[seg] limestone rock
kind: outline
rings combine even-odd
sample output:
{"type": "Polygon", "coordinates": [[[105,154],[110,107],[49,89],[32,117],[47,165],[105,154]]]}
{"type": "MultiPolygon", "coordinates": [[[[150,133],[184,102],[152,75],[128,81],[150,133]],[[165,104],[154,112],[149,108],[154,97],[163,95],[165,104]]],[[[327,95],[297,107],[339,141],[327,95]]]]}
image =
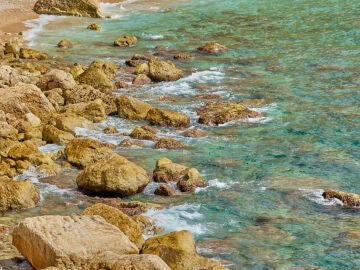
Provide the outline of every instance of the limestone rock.
{"type": "Polygon", "coordinates": [[[18,130],[11,125],[9,124],[5,121],[0,121],[0,138],[16,138],[14,137],[18,134],[18,130]]]}
{"type": "Polygon", "coordinates": [[[52,89],[56,88],[60,88],[64,90],[71,89],[73,89],[76,85],[76,83],[72,75],[62,70],[56,69],[52,69],[43,76],[37,84],[38,87],[43,91],[51,90],[52,89]]]}
{"type": "Polygon", "coordinates": [[[199,118],[198,122],[202,124],[211,125],[218,125],[237,120],[246,120],[250,118],[262,117],[261,113],[251,110],[244,106],[240,104],[226,104],[218,102],[207,102],[204,106],[198,109],[197,111],[199,118]]]}
{"type": "Polygon", "coordinates": [[[91,121],[96,122],[100,122],[106,119],[107,117],[105,106],[101,99],[96,99],[96,100],[85,103],[85,102],[81,103],[71,104],[65,106],[64,108],[64,112],[68,114],[75,114],[79,116],[81,116],[91,121]]]}
{"type": "MultiPolygon", "coordinates": [[[[142,74],[148,76],[149,74],[149,67],[148,63],[140,63],[138,64],[137,64],[134,71],[133,70],[133,74],[140,75],[142,74]]],[[[136,65],[134,64],[136,63],[132,62],[131,61],[132,65],[136,65]]],[[[136,61],[134,60],[129,60],[132,61],[136,61]]],[[[150,79],[151,81],[151,78],[150,79]]]]}
{"type": "Polygon", "coordinates": [[[116,64],[114,62],[101,60],[94,60],[89,66],[89,68],[98,68],[102,70],[110,79],[114,79],[116,77],[116,73],[118,68],[116,64]]]}
{"type": "Polygon", "coordinates": [[[119,117],[123,118],[128,119],[142,120],[146,118],[148,112],[152,107],[151,105],[145,102],[138,100],[138,99],[126,96],[118,96],[116,100],[117,110],[119,117]]]}
{"type": "Polygon", "coordinates": [[[168,149],[182,149],[187,148],[187,145],[184,143],[178,140],[167,137],[161,137],[154,146],[154,149],[163,149],[161,148],[168,149]]]}
{"type": "Polygon", "coordinates": [[[71,48],[72,46],[71,42],[70,41],[66,39],[63,39],[59,41],[57,45],[58,47],[63,48],[71,48]]]}
{"type": "Polygon", "coordinates": [[[108,126],[102,131],[106,134],[114,134],[118,133],[118,131],[115,126],[111,125],[109,126],[108,126]]]}
{"type": "Polygon", "coordinates": [[[51,125],[45,125],[42,132],[43,136],[43,140],[49,143],[53,143],[61,145],[64,145],[73,139],[74,139],[73,133],[72,135],[71,133],[64,131],[60,130],[55,127],[51,125]]]}
{"type": "Polygon", "coordinates": [[[116,46],[123,47],[132,47],[136,45],[138,41],[137,37],[135,36],[124,36],[119,38],[118,38],[114,41],[114,45],[116,46]]]}
{"type": "Polygon", "coordinates": [[[40,89],[33,85],[29,84],[18,84],[18,85],[4,89],[0,87],[0,109],[6,113],[13,114],[16,118],[20,119],[24,117],[27,113],[31,112],[42,120],[48,120],[55,111],[54,107],[52,105],[41,91],[40,89]]]}
{"type": "Polygon", "coordinates": [[[0,84],[3,84],[7,86],[14,86],[20,82],[25,83],[31,83],[32,79],[30,75],[31,74],[25,73],[27,74],[21,74],[19,70],[16,69],[6,65],[0,65],[0,84]]]}
{"type": "Polygon", "coordinates": [[[94,67],[88,67],[87,69],[76,78],[77,82],[89,85],[95,88],[105,89],[106,88],[112,89],[114,88],[114,84],[113,83],[108,76],[102,69],[94,67]]]}
{"type": "Polygon", "coordinates": [[[61,130],[72,133],[74,136],[75,134],[75,128],[78,127],[92,129],[96,128],[95,127],[92,122],[81,116],[71,113],[62,113],[54,116],[55,122],[55,127],[61,130]]]}
{"type": "Polygon", "coordinates": [[[190,192],[194,191],[197,187],[204,187],[206,186],[206,182],[205,181],[200,174],[197,169],[193,168],[190,168],[185,174],[178,182],[177,185],[179,189],[183,192],[190,192]]]}
{"type": "Polygon", "coordinates": [[[121,211],[118,209],[101,203],[97,203],[85,209],[82,215],[97,215],[102,217],[109,223],[119,228],[129,239],[131,241],[132,241],[140,250],[144,241],[141,229],[137,223],[121,211]]]}
{"type": "Polygon", "coordinates": [[[100,160],[108,156],[112,155],[112,150],[103,144],[98,141],[92,139],[84,138],[75,138],[66,145],[64,152],[66,156],[68,162],[72,163],[72,164],[80,167],[84,167],[92,164],[99,160],[100,160]]]}
{"type": "Polygon", "coordinates": [[[165,61],[161,60],[158,58],[153,58],[148,62],[149,68],[149,77],[154,81],[175,81],[179,79],[183,76],[183,72],[179,69],[176,68],[174,64],[170,61],[165,61]]]}
{"type": "Polygon", "coordinates": [[[138,74],[134,79],[132,82],[132,84],[137,85],[142,85],[149,84],[151,83],[151,79],[145,74],[138,74]]]}
{"type": "Polygon", "coordinates": [[[9,179],[5,177],[0,177],[0,212],[11,210],[27,208],[34,207],[40,199],[40,193],[38,189],[35,185],[30,182],[25,180],[21,181],[17,180],[17,181],[9,179]]]}
{"type": "Polygon", "coordinates": [[[96,31],[100,31],[101,30],[101,26],[96,23],[91,23],[93,24],[88,25],[87,29],[96,31]]]}
{"type": "Polygon", "coordinates": [[[63,15],[67,15],[80,16],[100,18],[102,15],[98,2],[95,0],[69,0],[65,1],[55,0],[38,0],[34,6],[34,11],[39,14],[63,15]]]}
{"type": "Polygon", "coordinates": [[[141,141],[137,140],[125,139],[124,140],[120,142],[119,146],[122,147],[141,148],[145,147],[145,144],[141,141]]]}
{"type": "Polygon", "coordinates": [[[176,190],[170,186],[166,184],[160,184],[156,189],[154,192],[154,194],[162,196],[173,196],[177,194],[176,190]]]}
{"type": "Polygon", "coordinates": [[[19,54],[20,58],[27,59],[45,60],[48,59],[48,55],[44,53],[40,53],[39,51],[27,48],[20,48],[19,54]]]}
{"type": "Polygon", "coordinates": [[[57,106],[63,106],[65,102],[65,100],[62,95],[63,92],[61,88],[54,88],[54,89],[47,91],[44,92],[44,93],[48,100],[52,103],[54,107],[57,106]]]}
{"type": "Polygon", "coordinates": [[[188,137],[197,138],[205,136],[205,132],[199,129],[193,128],[194,129],[190,129],[182,133],[183,136],[188,137]]]}
{"type": "Polygon", "coordinates": [[[70,68],[69,72],[72,76],[73,74],[74,79],[75,79],[81,74],[84,72],[85,68],[81,65],[77,63],[76,63],[70,68]]]}
{"type": "Polygon", "coordinates": [[[228,51],[228,48],[225,46],[215,42],[210,42],[196,49],[199,51],[204,53],[213,54],[217,54],[222,53],[228,51]]]}
{"type": "Polygon", "coordinates": [[[82,269],[82,266],[86,264],[102,252],[110,251],[119,254],[138,254],[138,248],[116,227],[106,222],[102,217],[96,216],[38,216],[24,219],[14,230],[13,235],[13,244],[30,262],[36,269],[42,269],[51,266],[57,267],[61,269],[82,269]]]}
{"type": "Polygon", "coordinates": [[[142,254],[153,254],[157,255],[164,260],[169,267],[173,270],[191,270],[195,269],[214,270],[225,270],[226,268],[221,266],[218,262],[212,260],[201,256],[196,252],[195,241],[190,231],[185,230],[173,232],[160,236],[153,237],[146,240],[141,251],[142,254]]]}
{"type": "Polygon", "coordinates": [[[123,157],[114,153],[109,155],[91,165],[87,166],[78,176],[76,180],[78,187],[85,190],[95,192],[114,194],[121,196],[128,196],[142,191],[150,181],[150,179],[145,170],[123,157]]]}
{"type": "Polygon", "coordinates": [[[184,128],[188,127],[190,123],[190,117],[183,113],[177,112],[171,110],[165,109],[164,109],[153,108],[148,111],[146,118],[150,123],[151,124],[163,126],[170,126],[176,128],[184,128]]]}
{"type": "Polygon", "coordinates": [[[156,136],[157,132],[155,129],[145,125],[146,126],[137,127],[131,132],[130,137],[137,139],[144,140],[150,140],[155,141],[159,138],[156,136]]]}
{"type": "Polygon", "coordinates": [[[360,205],[360,195],[352,193],[335,190],[325,190],[322,195],[325,199],[330,199],[334,198],[338,199],[343,202],[344,206],[349,207],[359,207],[360,205]]]}

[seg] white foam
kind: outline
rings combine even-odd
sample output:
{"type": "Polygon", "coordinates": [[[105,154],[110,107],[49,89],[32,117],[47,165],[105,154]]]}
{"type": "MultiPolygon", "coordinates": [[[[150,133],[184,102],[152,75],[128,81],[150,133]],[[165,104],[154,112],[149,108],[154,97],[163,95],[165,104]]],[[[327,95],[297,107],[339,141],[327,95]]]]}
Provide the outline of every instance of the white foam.
{"type": "Polygon", "coordinates": [[[330,199],[326,199],[321,195],[323,194],[324,190],[320,189],[314,189],[316,190],[310,189],[299,189],[300,191],[304,193],[304,197],[305,197],[311,201],[312,201],[318,204],[328,206],[342,206],[343,204],[340,200],[335,198],[330,199]]]}
{"type": "Polygon", "coordinates": [[[154,34],[142,33],[141,36],[143,39],[159,40],[160,40],[164,39],[164,35],[158,34],[154,34]]]}
{"type": "Polygon", "coordinates": [[[222,182],[217,179],[213,179],[208,181],[207,182],[207,186],[202,188],[196,188],[194,192],[195,193],[197,193],[205,191],[210,188],[224,189],[228,189],[237,182],[230,182],[228,183],[222,182]]]}
{"type": "Polygon", "coordinates": [[[155,210],[153,209],[148,211],[143,215],[147,216],[155,221],[156,225],[163,227],[167,233],[168,232],[182,230],[187,230],[191,231],[194,235],[200,235],[209,231],[202,222],[203,215],[199,212],[200,208],[200,204],[193,204],[185,203],[185,204],[168,208],[167,209],[155,210]]]}
{"type": "Polygon", "coordinates": [[[59,151],[59,150],[63,150],[65,147],[66,146],[62,146],[55,144],[46,144],[46,145],[38,147],[38,148],[42,153],[47,154],[52,152],[55,153],[59,151]]]}
{"type": "MultiPolygon", "coordinates": [[[[163,183],[155,182],[150,182],[145,188],[143,191],[144,194],[149,195],[155,195],[154,193],[157,187],[161,184],[163,183]]],[[[179,190],[177,187],[176,182],[171,182],[173,181],[166,183],[176,190],[180,191],[179,190]]]]}
{"type": "Polygon", "coordinates": [[[222,81],[225,77],[225,73],[220,70],[220,68],[214,67],[209,70],[201,71],[193,73],[189,76],[182,79],[180,80],[183,81],[199,83],[216,82],[218,82],[222,81]]]}
{"type": "Polygon", "coordinates": [[[43,31],[45,26],[51,22],[57,20],[62,17],[51,15],[47,15],[41,14],[38,18],[25,21],[24,23],[26,27],[31,28],[25,32],[23,38],[29,42],[29,46],[35,46],[36,44],[35,40],[39,33],[43,31]]]}

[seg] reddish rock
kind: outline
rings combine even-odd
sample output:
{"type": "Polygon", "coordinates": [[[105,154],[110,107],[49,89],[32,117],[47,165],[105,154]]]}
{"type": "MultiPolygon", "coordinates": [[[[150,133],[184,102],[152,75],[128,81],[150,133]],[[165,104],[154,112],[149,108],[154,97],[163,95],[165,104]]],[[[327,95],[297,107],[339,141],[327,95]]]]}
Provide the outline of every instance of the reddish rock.
{"type": "Polygon", "coordinates": [[[173,196],[177,194],[176,190],[170,186],[166,184],[160,184],[156,189],[154,192],[154,194],[162,196],[173,196]]]}

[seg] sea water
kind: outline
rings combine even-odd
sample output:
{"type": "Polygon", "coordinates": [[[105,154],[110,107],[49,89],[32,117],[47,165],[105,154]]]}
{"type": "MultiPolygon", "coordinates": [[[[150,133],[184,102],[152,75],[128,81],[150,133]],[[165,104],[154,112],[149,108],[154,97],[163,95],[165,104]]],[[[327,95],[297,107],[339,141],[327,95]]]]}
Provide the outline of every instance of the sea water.
{"type": "MultiPolygon", "coordinates": [[[[181,111],[191,116],[191,126],[204,130],[207,135],[202,138],[184,138],[179,131],[169,128],[159,128],[159,136],[169,136],[187,143],[191,148],[184,150],[151,150],[152,142],[146,142],[146,148],[135,149],[117,148],[116,151],[144,168],[151,174],[157,160],[165,156],[178,163],[197,168],[210,184],[205,188],[197,189],[195,193],[173,198],[161,198],[152,194],[157,184],[152,184],[141,193],[128,199],[161,203],[168,207],[163,210],[152,210],[146,213],[167,231],[188,229],[195,235],[200,253],[219,260],[232,269],[360,269],[360,235],[350,231],[360,230],[360,210],[343,208],[340,201],[322,199],[323,188],[334,188],[360,194],[360,2],[356,0],[267,0],[196,0],[152,5],[130,1],[119,4],[105,4],[102,9],[113,18],[101,19],[43,16],[29,23],[34,27],[25,35],[33,46],[64,62],[88,64],[95,59],[111,60],[121,65],[135,53],[152,54],[158,44],[193,56],[193,61],[175,62],[186,73],[179,81],[153,84],[129,91],[121,89],[116,93],[134,96],[159,107],[181,111]],[[250,121],[232,122],[218,126],[206,126],[197,123],[196,109],[205,103],[199,94],[216,94],[225,102],[240,102],[253,99],[265,100],[249,107],[263,113],[264,117],[250,121]],[[230,50],[222,55],[203,55],[196,52],[196,48],[210,41],[215,41],[227,46],[230,50]],[[139,39],[138,45],[132,48],[112,47],[113,40],[124,35],[136,35],[139,39]],[[64,50],[56,47],[57,42],[64,38],[69,39],[74,47],[64,50]],[[86,31],[86,26],[93,22],[100,24],[103,31],[86,31]],[[175,102],[159,102],[160,95],[174,97],[175,102]]],[[[117,144],[127,136],[107,135],[100,130],[110,124],[114,125],[122,132],[130,132],[135,126],[145,124],[111,116],[94,131],[79,129],[78,134],[117,144]]],[[[75,194],[63,193],[56,189],[46,188],[46,194],[53,192],[53,197],[42,201],[39,207],[31,210],[7,214],[2,217],[19,221],[23,217],[44,213],[41,209],[50,201],[55,205],[74,200],[75,194]]],[[[80,206],[54,208],[53,212],[64,214],[80,213],[80,206]]],[[[52,213],[51,207],[45,213],[52,213]]]]}

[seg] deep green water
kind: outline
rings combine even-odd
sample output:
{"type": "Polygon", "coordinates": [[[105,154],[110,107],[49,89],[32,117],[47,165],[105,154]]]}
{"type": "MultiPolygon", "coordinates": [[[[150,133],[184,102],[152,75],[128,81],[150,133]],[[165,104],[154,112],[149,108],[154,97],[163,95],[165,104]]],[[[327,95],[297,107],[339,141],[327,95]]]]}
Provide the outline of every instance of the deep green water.
{"type": "MultiPolygon", "coordinates": [[[[83,30],[93,20],[82,18],[62,18],[52,22],[34,36],[30,33],[34,46],[68,62],[88,63],[97,58],[108,59],[121,64],[134,53],[153,53],[155,45],[162,45],[191,54],[195,60],[175,63],[187,73],[180,81],[147,86],[127,94],[143,99],[157,106],[182,111],[192,116],[192,126],[208,131],[208,136],[200,139],[183,138],[180,131],[163,128],[160,132],[181,140],[193,146],[190,150],[172,151],[156,150],[149,148],[131,150],[120,148],[115,150],[151,172],[158,158],[166,156],[177,162],[198,168],[210,183],[209,187],[194,194],[173,199],[165,199],[151,195],[151,189],[130,199],[168,203],[171,208],[147,214],[156,218],[168,230],[190,229],[198,239],[200,253],[223,260],[231,269],[318,269],[310,266],[328,269],[360,269],[360,236],[348,236],[347,231],[360,229],[360,209],[347,209],[321,198],[322,189],[335,188],[360,194],[360,2],[356,0],[331,1],[287,0],[263,1],[228,0],[218,1],[195,1],[158,8],[145,9],[134,4],[124,4],[125,9],[107,5],[105,10],[118,18],[97,21],[104,29],[100,32],[83,30]],[[266,99],[266,104],[255,107],[267,116],[254,122],[228,124],[216,127],[209,127],[197,124],[195,109],[203,104],[204,100],[195,96],[204,93],[219,94],[224,101],[235,102],[256,98],[266,99]],[[204,56],[196,53],[196,48],[208,41],[217,41],[230,48],[230,52],[217,56],[204,56]],[[110,45],[118,36],[132,34],[140,37],[138,46],[128,49],[115,48],[110,45]],[[59,50],[54,46],[61,38],[68,38],[74,45],[71,50],[59,50]],[[176,102],[162,103],[156,100],[163,95],[176,97],[176,102]]],[[[121,130],[128,131],[140,124],[112,117],[103,126],[113,123],[121,130]]],[[[125,137],[81,130],[81,134],[117,143],[125,137]]],[[[17,219],[24,215],[42,212],[38,210],[17,214],[17,219]]],[[[79,211],[75,208],[60,210],[64,214],[79,211]]],[[[59,200],[65,201],[74,195],[62,195],[59,200]]]]}

